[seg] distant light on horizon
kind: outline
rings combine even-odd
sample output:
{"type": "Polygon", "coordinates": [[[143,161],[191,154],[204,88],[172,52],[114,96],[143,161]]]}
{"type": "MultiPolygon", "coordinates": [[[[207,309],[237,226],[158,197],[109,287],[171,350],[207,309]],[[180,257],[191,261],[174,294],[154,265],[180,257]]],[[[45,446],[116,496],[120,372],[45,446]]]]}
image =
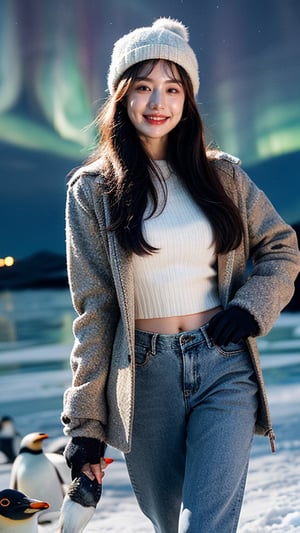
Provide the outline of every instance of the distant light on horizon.
{"type": "Polygon", "coordinates": [[[15,260],[12,256],[8,256],[4,258],[0,258],[0,268],[5,267],[10,267],[14,265],[15,261],[15,260]]]}

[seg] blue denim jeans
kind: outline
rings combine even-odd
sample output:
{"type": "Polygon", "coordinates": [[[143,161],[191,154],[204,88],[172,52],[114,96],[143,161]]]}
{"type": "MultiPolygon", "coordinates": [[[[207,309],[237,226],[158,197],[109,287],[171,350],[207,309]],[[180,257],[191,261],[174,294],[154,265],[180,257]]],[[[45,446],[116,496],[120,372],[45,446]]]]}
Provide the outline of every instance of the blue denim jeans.
{"type": "Polygon", "coordinates": [[[213,345],[205,332],[207,325],[199,329],[172,335],[165,335],[136,331],[136,384],[132,447],[131,452],[125,455],[128,470],[133,488],[142,511],[151,521],[156,533],[232,533],[236,531],[243,497],[257,408],[257,385],[250,357],[244,341],[224,347],[213,345]]]}

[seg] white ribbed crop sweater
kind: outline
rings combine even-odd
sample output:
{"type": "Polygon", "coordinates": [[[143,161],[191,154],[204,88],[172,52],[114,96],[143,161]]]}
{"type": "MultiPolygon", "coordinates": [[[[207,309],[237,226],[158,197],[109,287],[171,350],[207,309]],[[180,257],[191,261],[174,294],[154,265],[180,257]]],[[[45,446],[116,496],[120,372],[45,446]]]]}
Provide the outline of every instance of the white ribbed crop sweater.
{"type": "Polygon", "coordinates": [[[150,255],[139,256],[134,254],[133,261],[135,288],[135,315],[136,319],[179,316],[201,312],[218,306],[220,302],[217,291],[217,274],[215,266],[216,258],[211,225],[202,210],[195,202],[178,177],[170,170],[166,161],[155,161],[164,178],[167,191],[167,202],[163,210],[163,192],[158,180],[154,178],[157,189],[159,201],[156,213],[151,218],[146,217],[151,213],[152,203],[150,199],[144,215],[143,232],[146,241],[160,250],[150,255]]]}

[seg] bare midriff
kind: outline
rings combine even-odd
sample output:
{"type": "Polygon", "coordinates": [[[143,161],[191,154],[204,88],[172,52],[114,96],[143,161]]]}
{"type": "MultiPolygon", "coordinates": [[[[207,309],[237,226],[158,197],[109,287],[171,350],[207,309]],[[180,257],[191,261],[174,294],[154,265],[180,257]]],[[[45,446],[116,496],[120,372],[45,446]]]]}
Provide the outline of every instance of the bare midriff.
{"type": "Polygon", "coordinates": [[[215,307],[215,308],[194,314],[159,318],[143,319],[136,319],[135,324],[136,329],[152,333],[167,334],[175,334],[184,331],[190,331],[199,328],[205,324],[217,313],[222,310],[222,307],[215,307]]]}

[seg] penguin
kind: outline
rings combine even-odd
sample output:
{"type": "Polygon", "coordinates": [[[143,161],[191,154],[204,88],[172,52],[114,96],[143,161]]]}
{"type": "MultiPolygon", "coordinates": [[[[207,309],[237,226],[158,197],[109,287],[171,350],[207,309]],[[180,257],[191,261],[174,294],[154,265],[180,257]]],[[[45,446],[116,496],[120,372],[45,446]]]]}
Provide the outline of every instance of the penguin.
{"type": "MultiPolygon", "coordinates": [[[[85,474],[82,471],[72,482],[68,489],[63,502],[60,514],[59,523],[59,533],[82,533],[94,514],[102,493],[102,484],[99,484],[95,478],[92,480],[85,474]]],[[[103,470],[114,461],[110,458],[105,458],[101,460],[103,470]]]]}
{"type": "Polygon", "coordinates": [[[21,440],[20,434],[16,430],[15,425],[13,419],[9,416],[3,416],[0,422],[0,449],[5,456],[7,462],[12,463],[16,457],[18,452],[21,440]]]}
{"type": "Polygon", "coordinates": [[[59,525],[59,533],[81,533],[94,514],[98,502],[101,496],[102,490],[102,485],[97,483],[96,479],[92,480],[82,472],[74,479],[69,488],[63,502],[60,514],[59,525]]]}
{"type": "Polygon", "coordinates": [[[49,508],[49,504],[46,502],[29,498],[22,492],[10,489],[5,489],[0,492],[0,533],[8,533],[11,531],[14,533],[38,533],[37,517],[37,513],[41,511],[49,508]]]}
{"type": "Polygon", "coordinates": [[[65,493],[64,482],[53,462],[44,454],[43,447],[43,441],[49,437],[47,433],[29,433],[22,439],[19,453],[12,466],[10,481],[10,488],[21,491],[32,498],[39,498],[50,503],[51,512],[45,511],[39,515],[38,519],[39,523],[47,521],[53,521],[58,517],[65,493]]]}

